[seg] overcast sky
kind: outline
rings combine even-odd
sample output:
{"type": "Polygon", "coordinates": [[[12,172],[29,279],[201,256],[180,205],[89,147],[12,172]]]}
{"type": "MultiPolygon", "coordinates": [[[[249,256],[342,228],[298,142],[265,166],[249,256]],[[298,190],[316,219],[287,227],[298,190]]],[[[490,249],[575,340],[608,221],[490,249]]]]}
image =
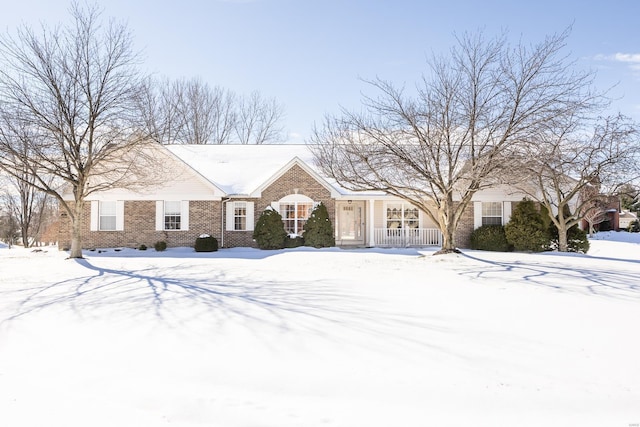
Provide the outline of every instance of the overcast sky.
{"type": "MultiPolygon", "coordinates": [[[[547,35],[573,26],[567,47],[578,66],[598,71],[597,88],[605,89],[615,85],[610,95],[620,99],[615,102],[615,109],[640,121],[640,0],[541,0],[529,1],[507,0],[422,1],[326,0],[317,1],[293,0],[100,0],[105,16],[125,20],[134,34],[136,44],[143,52],[146,71],[173,78],[198,76],[211,85],[218,85],[242,94],[258,89],[264,96],[274,97],[284,104],[286,112],[284,125],[288,132],[288,142],[303,142],[309,135],[314,123],[320,123],[326,113],[336,113],[341,105],[350,109],[359,109],[362,92],[372,93],[360,79],[379,77],[412,88],[426,70],[426,58],[433,53],[445,53],[454,43],[454,34],[481,29],[490,37],[508,29],[511,39],[528,42],[539,42],[547,35]]],[[[54,24],[68,19],[68,1],[48,0],[18,0],[3,5],[0,15],[0,30],[13,32],[19,24],[37,25],[41,22],[54,24]]]]}

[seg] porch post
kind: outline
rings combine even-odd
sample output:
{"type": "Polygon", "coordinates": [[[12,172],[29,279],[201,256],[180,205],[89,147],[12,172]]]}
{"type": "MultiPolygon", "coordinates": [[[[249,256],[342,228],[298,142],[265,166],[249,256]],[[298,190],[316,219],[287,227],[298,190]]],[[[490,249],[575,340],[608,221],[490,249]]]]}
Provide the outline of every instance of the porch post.
{"type": "Polygon", "coordinates": [[[375,223],[374,219],[375,209],[375,200],[369,199],[368,204],[369,208],[367,217],[368,231],[368,246],[373,247],[376,245],[375,238],[375,223]]]}

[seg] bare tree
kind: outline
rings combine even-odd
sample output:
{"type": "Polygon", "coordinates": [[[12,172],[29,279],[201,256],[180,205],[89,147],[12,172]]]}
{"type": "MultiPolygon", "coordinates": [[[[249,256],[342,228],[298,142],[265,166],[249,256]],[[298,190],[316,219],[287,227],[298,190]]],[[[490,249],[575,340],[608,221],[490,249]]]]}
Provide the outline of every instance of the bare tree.
{"type": "Polygon", "coordinates": [[[136,107],[135,96],[139,91],[141,79],[137,67],[139,60],[132,48],[132,37],[125,25],[113,21],[103,22],[98,7],[73,4],[70,9],[71,23],[51,29],[44,26],[39,33],[24,25],[15,35],[5,34],[0,39],[0,166],[12,177],[20,180],[25,169],[35,180],[29,185],[56,198],[71,220],[72,236],[70,257],[82,257],[82,229],[85,201],[92,193],[108,189],[146,185],[141,178],[149,167],[145,167],[142,147],[150,140],[141,133],[136,107]],[[51,186],[51,178],[64,185],[63,189],[51,186]],[[64,196],[69,192],[71,201],[64,196]]]}
{"type": "Polygon", "coordinates": [[[640,177],[639,162],[640,149],[637,124],[621,115],[590,120],[575,114],[567,114],[562,119],[557,118],[532,141],[527,154],[520,158],[520,169],[524,184],[519,187],[547,208],[550,218],[558,229],[559,236],[558,251],[568,251],[567,231],[584,217],[596,216],[602,208],[602,201],[605,196],[615,194],[623,184],[631,183],[640,177]],[[537,183],[534,187],[529,186],[531,182],[537,183]]]}
{"type": "Polygon", "coordinates": [[[237,96],[234,92],[217,86],[213,87],[197,78],[187,80],[148,80],[139,97],[139,105],[145,119],[145,130],[157,141],[164,144],[260,144],[274,142],[282,137],[282,128],[280,124],[283,114],[283,107],[273,99],[264,98],[257,90],[246,97],[237,96]]]}
{"type": "Polygon", "coordinates": [[[283,128],[279,125],[284,113],[284,108],[275,99],[264,98],[259,92],[255,91],[248,96],[242,98],[238,104],[237,113],[237,117],[235,125],[235,133],[237,140],[240,144],[263,144],[275,142],[282,138],[283,128]]]}
{"type": "Polygon", "coordinates": [[[235,112],[233,111],[234,95],[230,92],[219,87],[211,88],[199,79],[193,79],[180,82],[178,86],[180,90],[176,97],[181,100],[179,111],[182,117],[183,128],[179,139],[184,143],[199,144],[223,144],[229,141],[235,118],[235,112]]]}
{"type": "Polygon", "coordinates": [[[141,86],[136,99],[142,119],[142,127],[144,131],[151,139],[162,144],[167,144],[172,143],[177,140],[184,125],[182,114],[180,114],[180,106],[182,102],[182,94],[180,90],[178,82],[172,82],[168,80],[159,81],[148,77],[141,86]]]}
{"type": "Polygon", "coordinates": [[[38,238],[48,205],[49,197],[46,193],[40,191],[33,185],[36,181],[35,177],[29,175],[29,171],[24,169],[23,176],[19,179],[13,179],[11,184],[6,188],[3,198],[8,211],[9,211],[17,223],[19,230],[23,246],[27,248],[38,241],[38,238]]]}
{"type": "Polygon", "coordinates": [[[14,245],[16,240],[19,235],[18,224],[10,209],[5,209],[4,211],[0,209],[0,240],[5,242],[10,249],[14,245]]]}
{"type": "Polygon", "coordinates": [[[528,47],[521,44],[514,47],[508,45],[504,36],[488,40],[481,34],[461,36],[449,56],[432,58],[429,63],[431,72],[417,87],[417,97],[406,96],[403,89],[380,79],[369,82],[379,97],[364,97],[364,112],[343,111],[340,117],[327,117],[322,127],[314,130],[311,140],[318,165],[341,185],[352,190],[379,190],[403,199],[422,209],[439,227],[443,235],[442,252],[456,251],[455,231],[475,192],[491,185],[512,166],[510,159],[520,141],[528,141],[545,122],[592,102],[594,95],[586,91],[593,77],[588,73],[576,73],[561,52],[568,32],[546,38],[538,45],[528,47]]]}

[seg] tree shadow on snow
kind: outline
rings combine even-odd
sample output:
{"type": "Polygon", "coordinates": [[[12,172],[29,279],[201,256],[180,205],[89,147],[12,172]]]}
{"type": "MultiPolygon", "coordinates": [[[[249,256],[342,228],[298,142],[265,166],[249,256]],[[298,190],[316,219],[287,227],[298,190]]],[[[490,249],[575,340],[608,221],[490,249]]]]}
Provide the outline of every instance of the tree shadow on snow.
{"type": "MultiPolygon", "coordinates": [[[[339,284],[305,279],[303,283],[284,280],[257,280],[253,277],[227,277],[223,271],[203,272],[201,268],[191,268],[188,259],[181,265],[160,268],[155,266],[136,270],[109,269],[97,266],[87,259],[76,259],[75,261],[87,270],[86,274],[71,279],[13,292],[13,296],[0,290],[0,298],[13,300],[13,315],[0,322],[6,326],[12,322],[46,310],[72,311],[82,318],[103,318],[148,319],[150,315],[157,321],[172,328],[186,327],[187,334],[191,325],[196,325],[195,330],[204,325],[215,328],[231,324],[235,326],[240,325],[250,332],[265,325],[283,333],[300,331],[317,335],[330,340],[349,340],[333,334],[337,331],[346,331],[346,336],[356,336],[360,345],[370,345],[375,348],[384,342],[383,348],[390,348],[389,341],[397,344],[394,350],[420,349],[465,358],[465,356],[438,344],[438,337],[451,333],[450,320],[396,311],[382,304],[339,284]]],[[[255,337],[266,342],[269,336],[262,337],[256,330],[255,337]]]]}
{"type": "Polygon", "coordinates": [[[466,266],[456,269],[460,274],[480,279],[490,279],[494,277],[499,277],[504,281],[508,281],[533,285],[552,289],[562,292],[601,296],[615,299],[636,300],[640,299],[640,268],[629,269],[629,264],[640,264],[640,261],[597,257],[581,257],[586,261],[593,259],[601,259],[609,262],[603,264],[593,263],[582,266],[577,263],[564,263],[563,259],[571,259],[571,256],[549,255],[542,255],[527,257],[526,261],[512,260],[496,260],[483,257],[481,252],[464,252],[462,256],[479,264],[475,266],[466,266]],[[505,276],[505,273],[512,276],[505,276]]]}

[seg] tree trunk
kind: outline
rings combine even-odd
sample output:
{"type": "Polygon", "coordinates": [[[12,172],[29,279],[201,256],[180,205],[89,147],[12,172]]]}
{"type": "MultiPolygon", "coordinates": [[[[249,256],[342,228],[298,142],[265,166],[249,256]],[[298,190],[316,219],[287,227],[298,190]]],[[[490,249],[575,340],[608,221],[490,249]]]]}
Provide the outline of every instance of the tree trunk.
{"type": "Polygon", "coordinates": [[[561,252],[568,252],[567,228],[564,224],[559,227],[558,228],[558,251],[561,252]]]}
{"type": "Polygon", "coordinates": [[[440,251],[436,252],[436,254],[443,254],[457,252],[455,236],[456,226],[454,219],[455,217],[455,208],[452,197],[443,199],[441,207],[440,206],[438,214],[439,222],[439,227],[442,233],[442,246],[440,251]]]}
{"type": "Polygon", "coordinates": [[[82,232],[83,214],[84,200],[80,200],[75,202],[74,213],[71,226],[72,232],[70,253],[69,258],[83,258],[82,249],[82,232]]]}

